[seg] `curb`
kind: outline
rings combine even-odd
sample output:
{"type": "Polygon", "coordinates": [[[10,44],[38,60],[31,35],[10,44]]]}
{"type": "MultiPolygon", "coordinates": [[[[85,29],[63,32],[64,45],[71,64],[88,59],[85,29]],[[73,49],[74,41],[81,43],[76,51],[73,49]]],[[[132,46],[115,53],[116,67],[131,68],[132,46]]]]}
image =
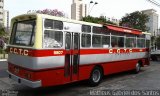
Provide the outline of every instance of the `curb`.
{"type": "Polygon", "coordinates": [[[7,61],[7,59],[0,59],[0,61],[7,61]]]}

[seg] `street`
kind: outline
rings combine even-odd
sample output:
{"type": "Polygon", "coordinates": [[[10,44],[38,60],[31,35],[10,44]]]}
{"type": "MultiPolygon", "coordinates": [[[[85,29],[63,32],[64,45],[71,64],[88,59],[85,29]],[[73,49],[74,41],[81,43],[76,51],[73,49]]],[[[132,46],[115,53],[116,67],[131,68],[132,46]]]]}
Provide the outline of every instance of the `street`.
{"type": "MultiPolygon", "coordinates": [[[[100,85],[95,87],[89,87],[85,81],[79,82],[74,83],[61,86],[49,87],[45,88],[41,88],[33,89],[23,85],[21,85],[8,78],[8,74],[6,72],[7,66],[7,62],[0,62],[0,88],[2,96],[7,96],[7,95],[4,94],[10,94],[5,92],[11,91],[9,92],[13,94],[15,96],[17,96],[16,94],[19,96],[85,96],[94,95],[90,93],[93,90],[159,90],[160,88],[160,70],[159,72],[160,67],[160,63],[159,61],[155,62],[151,61],[151,65],[147,67],[143,67],[140,73],[138,74],[134,74],[131,72],[125,72],[107,76],[104,77],[100,85]]],[[[9,96],[13,96],[11,95],[9,95],[9,96]]]]}

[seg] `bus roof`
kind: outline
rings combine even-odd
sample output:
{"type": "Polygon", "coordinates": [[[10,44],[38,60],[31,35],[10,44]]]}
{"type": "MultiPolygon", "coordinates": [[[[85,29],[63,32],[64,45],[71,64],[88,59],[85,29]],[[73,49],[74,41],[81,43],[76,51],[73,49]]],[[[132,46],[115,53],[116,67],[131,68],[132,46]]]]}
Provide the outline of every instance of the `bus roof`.
{"type": "Polygon", "coordinates": [[[102,24],[98,24],[89,22],[79,21],[75,20],[62,17],[59,17],[45,14],[34,13],[30,13],[28,14],[24,14],[17,16],[11,19],[13,20],[19,18],[17,19],[27,16],[25,17],[30,17],[28,16],[33,17],[40,17],[50,19],[58,20],[62,21],[67,22],[78,24],[90,25],[93,26],[102,27],[103,25],[102,24]]]}
{"type": "Polygon", "coordinates": [[[54,16],[45,14],[34,13],[31,13],[27,14],[23,14],[15,17],[11,20],[17,20],[15,19],[21,20],[22,19],[23,21],[23,18],[34,18],[38,17],[50,19],[58,20],[71,23],[80,24],[88,25],[93,26],[102,27],[106,27],[108,29],[116,31],[121,32],[132,34],[139,35],[143,34],[145,32],[141,33],[143,32],[140,30],[127,27],[120,26],[108,24],[99,24],[87,22],[74,20],[66,18],[54,16]]]}

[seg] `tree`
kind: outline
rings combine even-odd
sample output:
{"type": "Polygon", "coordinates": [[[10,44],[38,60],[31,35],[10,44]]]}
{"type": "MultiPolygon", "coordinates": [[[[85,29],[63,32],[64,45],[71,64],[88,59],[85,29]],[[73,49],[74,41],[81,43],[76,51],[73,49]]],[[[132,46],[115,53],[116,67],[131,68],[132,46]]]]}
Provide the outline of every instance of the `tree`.
{"type": "Polygon", "coordinates": [[[65,16],[64,12],[60,11],[56,9],[51,10],[53,9],[45,9],[43,10],[36,10],[32,11],[30,10],[26,13],[36,12],[34,13],[46,14],[59,17],[65,17],[65,16]]]}
{"type": "Polygon", "coordinates": [[[147,15],[142,12],[136,11],[134,12],[129,14],[125,14],[127,15],[125,16],[121,19],[120,24],[122,26],[129,27],[137,29],[144,31],[148,31],[149,29],[145,24],[148,22],[149,18],[147,15]]]}
{"type": "Polygon", "coordinates": [[[9,37],[9,31],[8,33],[6,29],[3,25],[3,24],[0,23],[0,49],[4,48],[6,43],[8,43],[9,37]]]}
{"type": "Polygon", "coordinates": [[[112,23],[114,22],[109,21],[103,16],[98,17],[86,16],[88,17],[84,17],[80,20],[83,21],[95,23],[100,23],[104,24],[105,23],[117,25],[118,24],[112,23]]]}
{"type": "Polygon", "coordinates": [[[6,35],[5,28],[0,28],[0,37],[2,37],[6,35]]]}

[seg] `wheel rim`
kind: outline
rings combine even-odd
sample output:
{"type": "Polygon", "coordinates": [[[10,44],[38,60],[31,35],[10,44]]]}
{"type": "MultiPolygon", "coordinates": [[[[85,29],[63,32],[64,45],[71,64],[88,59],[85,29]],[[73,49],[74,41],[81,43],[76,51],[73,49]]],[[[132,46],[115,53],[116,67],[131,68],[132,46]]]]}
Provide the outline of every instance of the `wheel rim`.
{"type": "Polygon", "coordinates": [[[140,70],[140,66],[138,62],[136,65],[136,71],[139,72],[140,70]]]}
{"type": "Polygon", "coordinates": [[[100,78],[101,78],[101,74],[99,70],[95,70],[93,71],[92,80],[95,82],[99,82],[100,78]]]}

